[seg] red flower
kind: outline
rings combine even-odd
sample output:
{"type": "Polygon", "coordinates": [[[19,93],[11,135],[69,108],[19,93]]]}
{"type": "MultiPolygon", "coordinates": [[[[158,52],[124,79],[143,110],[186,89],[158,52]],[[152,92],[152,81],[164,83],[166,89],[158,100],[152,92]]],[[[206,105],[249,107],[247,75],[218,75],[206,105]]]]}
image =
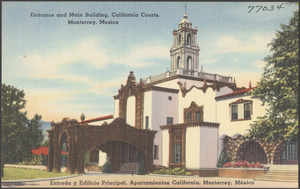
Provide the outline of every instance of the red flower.
{"type": "MultiPolygon", "coordinates": [[[[48,155],[48,147],[40,147],[37,149],[33,149],[31,150],[33,155],[38,155],[43,154],[44,155],[48,155]]],[[[62,151],[60,152],[63,154],[68,154],[68,152],[62,151]]]]}

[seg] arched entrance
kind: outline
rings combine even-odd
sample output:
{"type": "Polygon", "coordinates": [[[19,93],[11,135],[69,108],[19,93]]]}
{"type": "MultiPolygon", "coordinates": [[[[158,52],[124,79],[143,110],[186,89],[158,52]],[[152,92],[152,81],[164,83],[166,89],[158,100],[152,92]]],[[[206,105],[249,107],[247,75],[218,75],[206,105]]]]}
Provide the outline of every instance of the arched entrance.
{"type": "Polygon", "coordinates": [[[98,163],[99,157],[99,149],[102,153],[106,153],[105,160],[106,158],[105,163],[108,159],[109,161],[114,163],[112,163],[112,167],[113,171],[118,171],[120,167],[121,166],[125,163],[134,163],[145,162],[145,156],[143,152],[138,149],[134,146],[125,142],[117,141],[113,141],[115,142],[109,142],[99,145],[95,147],[91,150],[89,150],[89,159],[90,163],[98,163]]]}
{"type": "Polygon", "coordinates": [[[242,161],[255,162],[259,162],[263,164],[267,164],[267,158],[266,154],[264,150],[258,142],[254,141],[247,141],[240,145],[240,146],[237,151],[237,157],[239,157],[238,161],[239,160],[242,161]]]}
{"type": "Polygon", "coordinates": [[[298,140],[293,142],[288,142],[284,141],[279,144],[276,149],[274,155],[274,164],[298,164],[298,140]]]}
{"type": "Polygon", "coordinates": [[[52,129],[47,131],[49,134],[49,151],[47,167],[48,171],[55,171],[60,172],[60,147],[65,139],[68,147],[67,164],[67,170],[72,173],[76,172],[80,173],[84,172],[84,153],[97,147],[102,151],[108,153],[114,171],[117,171],[122,163],[126,161],[139,161],[143,158],[147,172],[153,170],[153,143],[156,131],[144,130],[135,128],[127,124],[123,118],[117,118],[110,125],[92,126],[85,124],[79,124],[77,120],[71,120],[66,118],[60,123],[51,123],[52,129]]]}
{"type": "Polygon", "coordinates": [[[68,159],[67,157],[68,151],[67,136],[66,132],[65,131],[62,135],[60,142],[60,151],[61,149],[60,158],[60,166],[63,167],[67,167],[67,163],[68,159]]]}

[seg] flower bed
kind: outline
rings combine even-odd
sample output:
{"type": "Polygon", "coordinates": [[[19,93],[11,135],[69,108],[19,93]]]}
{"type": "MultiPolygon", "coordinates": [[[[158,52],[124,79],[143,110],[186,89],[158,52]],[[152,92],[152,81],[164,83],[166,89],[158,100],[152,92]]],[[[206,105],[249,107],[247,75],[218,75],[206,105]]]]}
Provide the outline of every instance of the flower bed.
{"type": "Polygon", "coordinates": [[[236,162],[234,163],[228,162],[223,165],[223,168],[219,168],[218,171],[218,176],[221,177],[244,178],[254,178],[262,175],[266,173],[267,169],[262,165],[258,162],[254,163],[255,162],[249,163],[248,161],[244,161],[242,162],[236,162]]]}
{"type": "Polygon", "coordinates": [[[252,162],[251,164],[247,161],[242,161],[244,162],[238,161],[240,162],[236,162],[234,163],[228,162],[223,165],[223,167],[227,168],[231,167],[236,168],[264,168],[264,166],[259,163],[261,162],[255,162],[257,163],[252,162]]]}

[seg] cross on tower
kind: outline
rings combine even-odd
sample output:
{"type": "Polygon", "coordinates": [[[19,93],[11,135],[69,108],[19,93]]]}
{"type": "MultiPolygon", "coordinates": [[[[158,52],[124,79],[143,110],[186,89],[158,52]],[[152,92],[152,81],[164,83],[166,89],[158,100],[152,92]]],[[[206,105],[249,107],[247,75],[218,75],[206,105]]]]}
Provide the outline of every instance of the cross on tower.
{"type": "Polygon", "coordinates": [[[184,5],[185,10],[185,14],[186,14],[187,4],[185,2],[185,7],[184,5]]]}

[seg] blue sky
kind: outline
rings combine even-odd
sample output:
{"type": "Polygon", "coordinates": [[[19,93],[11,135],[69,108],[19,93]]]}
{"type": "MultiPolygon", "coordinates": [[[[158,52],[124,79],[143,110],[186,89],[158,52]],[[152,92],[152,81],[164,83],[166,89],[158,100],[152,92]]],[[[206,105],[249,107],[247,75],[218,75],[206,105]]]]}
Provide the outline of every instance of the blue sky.
{"type": "MultiPolygon", "coordinates": [[[[184,14],[184,2],[42,2],[2,2],[2,82],[24,90],[26,95],[28,116],[32,117],[35,113],[41,114],[44,121],[61,121],[63,116],[78,119],[83,111],[88,119],[113,114],[113,95],[116,95],[121,83],[125,84],[129,71],[133,70],[137,79],[161,73],[170,68],[169,50],[173,41],[172,31],[176,29],[184,14]],[[108,14],[109,18],[57,18],[56,14],[73,13],[94,12],[108,14]],[[68,20],[94,20],[98,22],[101,19],[118,21],[120,24],[102,25],[68,25],[68,20]],[[111,17],[112,12],[119,13],[136,13],[140,17],[132,18],[111,17]],[[53,18],[30,17],[31,13],[54,14],[53,18]],[[151,14],[156,13],[160,17],[150,17],[144,18],[139,15],[143,12],[151,14]]],[[[198,41],[200,48],[199,62],[206,72],[235,77],[238,86],[248,86],[250,79],[254,86],[263,71],[264,57],[270,54],[267,44],[275,37],[275,31],[280,29],[280,24],[287,24],[292,16],[294,11],[298,9],[297,5],[284,3],[281,9],[275,8],[282,2],[188,2],[186,11],[189,19],[198,30],[198,41]],[[249,13],[249,7],[258,5],[266,6],[270,9],[272,5],[276,7],[271,11],[260,11],[256,13],[256,9],[249,13]]]]}

